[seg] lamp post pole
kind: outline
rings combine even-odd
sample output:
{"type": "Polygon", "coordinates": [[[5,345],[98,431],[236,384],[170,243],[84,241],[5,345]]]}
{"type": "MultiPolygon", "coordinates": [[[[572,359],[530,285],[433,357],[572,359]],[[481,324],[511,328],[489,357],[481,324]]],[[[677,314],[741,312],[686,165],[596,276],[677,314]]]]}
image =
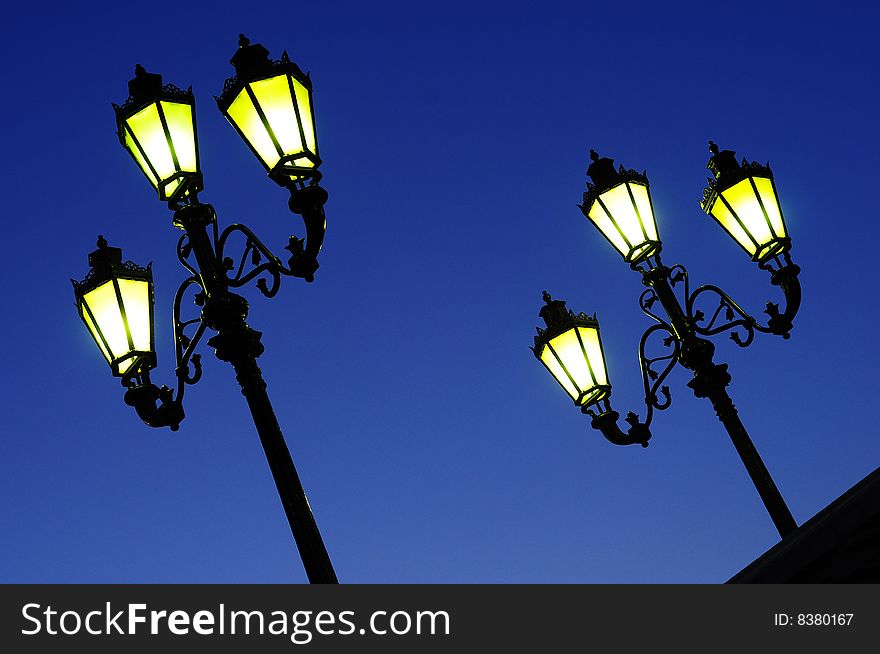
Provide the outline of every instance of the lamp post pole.
{"type": "Polygon", "coordinates": [[[660,264],[643,274],[643,284],[654,290],[680,343],[679,364],[693,372],[693,379],[687,384],[698,398],[708,398],[720,421],[726,430],[781,537],[785,536],[797,529],[797,525],[782,496],[754,445],[726,389],[731,380],[727,364],[715,364],[713,358],[715,347],[709,340],[698,337],[670,285],[670,269],[660,264]]]}
{"type": "Polygon", "coordinates": [[[179,208],[174,215],[174,224],[185,231],[195,259],[206,297],[201,318],[207,327],[218,333],[206,342],[213,347],[218,358],[231,364],[249,408],[308,578],[311,583],[339,583],[273,409],[257,359],[264,351],[260,333],[247,326],[248,302],[241,296],[229,291],[224,270],[208,234],[208,228],[217,220],[213,209],[209,204],[195,203],[179,208]]]}

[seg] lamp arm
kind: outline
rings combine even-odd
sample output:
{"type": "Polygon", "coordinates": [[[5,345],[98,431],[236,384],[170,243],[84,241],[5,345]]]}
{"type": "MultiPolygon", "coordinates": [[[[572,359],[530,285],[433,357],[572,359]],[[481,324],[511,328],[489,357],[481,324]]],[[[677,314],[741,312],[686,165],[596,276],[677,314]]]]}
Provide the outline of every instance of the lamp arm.
{"type": "Polygon", "coordinates": [[[783,255],[785,264],[776,269],[766,265],[760,266],[771,273],[771,284],[778,287],[782,290],[785,301],[785,306],[782,312],[779,311],[779,305],[768,301],[764,313],[768,315],[769,319],[766,326],[756,325],[756,329],[763,332],[781,336],[787,340],[790,336],[790,332],[793,326],[793,321],[800,307],[801,301],[801,288],[799,280],[800,267],[793,263],[787,250],[783,255]]]}
{"type": "Polygon", "coordinates": [[[199,289],[194,298],[195,305],[204,305],[205,295],[196,277],[192,276],[184,280],[176,292],[173,305],[173,316],[176,366],[175,371],[178,382],[176,396],[174,390],[164,385],[159,387],[151,382],[148,368],[141,369],[137,362],[130,367],[132,371],[123,376],[123,385],[128,388],[124,396],[125,403],[135,408],[138,415],[147,425],[156,428],[169,427],[176,432],[185,416],[183,402],[185,387],[198,382],[202,375],[200,356],[195,350],[206,328],[200,317],[186,320],[181,320],[181,304],[187,290],[194,286],[199,289]],[[192,325],[198,325],[191,337],[186,332],[186,328],[192,325]]]}
{"type": "Polygon", "coordinates": [[[732,331],[730,338],[741,347],[747,347],[753,341],[755,331],[777,335],[788,339],[801,302],[801,289],[798,277],[801,268],[792,262],[787,251],[784,255],[786,263],[775,269],[768,264],[760,264],[761,268],[769,271],[771,275],[771,284],[782,289],[785,301],[785,308],[780,312],[779,304],[767,301],[764,313],[770,317],[766,325],[762,324],[745,310],[723,290],[714,285],[702,285],[691,294],[686,290],[686,311],[688,319],[695,332],[701,335],[710,336],[726,331],[732,331]],[[718,297],[718,304],[708,322],[703,312],[695,309],[697,298],[708,293],[718,297]],[[724,322],[718,323],[723,311],[724,322]]]}
{"type": "Polygon", "coordinates": [[[187,234],[183,234],[178,241],[176,249],[176,253],[179,261],[182,265],[193,277],[197,279],[199,278],[199,271],[191,265],[188,260],[192,250],[187,234]]]}
{"type": "Polygon", "coordinates": [[[654,410],[666,410],[671,404],[671,397],[668,386],[662,384],[675,366],[681,350],[681,343],[670,326],[665,321],[648,328],[641,337],[639,348],[639,359],[647,409],[645,425],[649,426],[653,418],[654,410]],[[661,332],[665,333],[662,343],[668,352],[650,358],[646,353],[647,344],[651,336],[661,332]],[[661,371],[657,372],[653,367],[655,363],[666,362],[661,371]],[[663,398],[658,398],[658,391],[663,398]]]}
{"type": "Polygon", "coordinates": [[[314,177],[312,185],[303,187],[289,186],[291,196],[288,205],[292,212],[301,216],[305,224],[306,234],[305,240],[291,236],[289,244],[286,249],[292,253],[288,263],[294,276],[303,278],[308,282],[314,281],[314,274],[319,266],[317,259],[324,240],[326,229],[326,220],[323,207],[328,198],[327,192],[318,183],[320,177],[314,177]]]}
{"type": "Polygon", "coordinates": [[[248,283],[253,279],[258,277],[257,286],[263,295],[271,298],[278,292],[280,285],[280,275],[293,276],[293,271],[286,267],[256,235],[251,229],[244,225],[236,223],[225,228],[218,238],[216,247],[218,259],[228,273],[234,270],[233,276],[226,274],[226,282],[230,288],[238,288],[248,283]],[[233,259],[225,254],[229,238],[236,233],[244,235],[245,243],[237,267],[234,263],[233,259]],[[249,270],[245,271],[248,260],[253,267],[249,270]],[[268,273],[268,278],[259,276],[268,273]]]}
{"type": "Polygon", "coordinates": [[[173,397],[173,390],[164,385],[160,388],[149,382],[130,387],[126,392],[124,396],[125,403],[134,407],[138,415],[147,425],[155,428],[168,427],[173,431],[177,431],[180,423],[185,416],[183,409],[182,402],[173,397]]]}
{"type": "Polygon", "coordinates": [[[588,406],[581,410],[592,417],[591,426],[601,432],[610,443],[618,445],[639,444],[646,448],[651,437],[650,427],[655,410],[666,410],[671,404],[671,397],[668,386],[662,385],[666,378],[677,363],[681,345],[672,328],[665,322],[658,318],[658,323],[648,328],[641,337],[639,348],[639,359],[645,396],[646,420],[640,423],[638,415],[633,412],[628,412],[624,420],[629,424],[629,429],[625,432],[617,425],[620,414],[612,409],[608,399],[601,401],[602,409],[598,414],[588,406]],[[661,332],[667,334],[661,343],[669,351],[651,358],[645,353],[650,337],[661,332]],[[666,362],[661,371],[657,372],[652,366],[661,362],[666,362]]]}
{"type": "Polygon", "coordinates": [[[194,319],[182,320],[181,315],[181,307],[186,291],[195,286],[198,290],[192,301],[198,306],[204,306],[206,299],[206,295],[199,282],[197,277],[191,276],[182,283],[175,294],[173,309],[173,316],[176,366],[175,372],[179,383],[177,396],[174,401],[182,402],[185,386],[195,384],[201,379],[202,373],[200,354],[195,353],[195,349],[204,334],[206,327],[200,315],[194,319]],[[191,337],[186,333],[186,329],[192,325],[198,325],[191,337]]]}
{"type": "Polygon", "coordinates": [[[643,447],[647,447],[651,434],[649,427],[646,423],[640,423],[636,414],[629,412],[625,419],[631,427],[625,432],[617,425],[620,414],[612,409],[606,400],[603,411],[598,414],[587,408],[583,411],[592,417],[591,426],[595,429],[599,430],[608,441],[616,445],[626,445],[639,444],[643,447]]]}

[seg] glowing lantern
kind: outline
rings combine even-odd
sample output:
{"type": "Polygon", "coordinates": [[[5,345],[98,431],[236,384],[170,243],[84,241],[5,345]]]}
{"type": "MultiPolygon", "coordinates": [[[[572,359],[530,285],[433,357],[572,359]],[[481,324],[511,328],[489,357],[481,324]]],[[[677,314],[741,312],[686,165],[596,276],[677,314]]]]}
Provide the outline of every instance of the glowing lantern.
{"type": "Polygon", "coordinates": [[[594,404],[610,396],[611,390],[606,369],[597,320],[583,313],[577,315],[566,309],[564,300],[553,300],[545,291],[544,298],[546,303],[539,313],[546,323],[546,329],[538,328],[533,352],[577,405],[584,407],[594,404]]]}
{"type": "Polygon", "coordinates": [[[193,94],[190,89],[185,92],[170,84],[163,86],[161,75],[148,73],[138,64],[133,78],[129,83],[130,96],[121,106],[114,105],[117,121],[117,131],[121,143],[134,159],[153,187],[157,189],[160,200],[172,203],[202,190],[203,183],[199,165],[193,94]]]}
{"type": "Polygon", "coordinates": [[[769,166],[743,160],[742,165],[736,160],[735,152],[728,150],[719,152],[718,146],[710,141],[712,155],[707,166],[715,178],[709,180],[701,205],[751,257],[753,261],[762,263],[790,249],[790,239],[787,235],[783,216],[771,170],[769,166]]]}
{"type": "Polygon", "coordinates": [[[283,186],[317,176],[321,160],[318,153],[313,107],[311,79],[284,52],[280,61],[270,61],[268,50],[259,44],[252,45],[244,35],[240,35],[239,48],[230,61],[236,69],[236,75],[225,82],[222,94],[215,98],[219,108],[267,170],[270,177],[283,186]]]}
{"type": "Polygon", "coordinates": [[[80,282],[71,279],[79,313],[99,349],[109,364],[115,377],[129,376],[155,368],[156,362],[153,328],[153,289],[151,266],[141,267],[129,262],[123,263],[121,249],[108,246],[103,237],[99,237],[97,250],[89,255],[90,273],[80,282]]]}
{"type": "Polygon", "coordinates": [[[622,255],[627,263],[635,264],[660,251],[662,245],[658,237],[647,177],[633,170],[615,169],[611,158],[599,158],[595,150],[590,150],[591,162],[587,172],[594,182],[587,184],[588,189],[584,194],[581,209],[584,214],[622,255]]]}

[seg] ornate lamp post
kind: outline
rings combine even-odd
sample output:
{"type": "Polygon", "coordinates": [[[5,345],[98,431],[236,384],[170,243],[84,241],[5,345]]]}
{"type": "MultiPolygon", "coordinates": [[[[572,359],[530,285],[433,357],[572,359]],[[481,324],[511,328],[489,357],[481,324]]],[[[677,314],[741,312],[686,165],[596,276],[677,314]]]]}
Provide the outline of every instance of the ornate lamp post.
{"type": "Polygon", "coordinates": [[[126,389],[124,399],[149,426],[177,429],[184,417],[183,402],[185,386],[197,383],[201,376],[200,356],[195,351],[207,329],[215,333],[207,342],[218,358],[231,364],[248,404],[310,583],[337,583],[337,579],[270,402],[257,359],[263,352],[260,333],[247,325],[248,301],[232,291],[253,281],[264,296],[272,298],[278,292],[282,274],[313,281],[324,236],[326,191],[321,187],[310,79],[283,53],[281,61],[271,61],[267,50],[241,36],[239,49],[231,60],[237,75],[227,81],[217,104],[269,171],[269,177],[290,191],[289,208],[304,218],[306,238],[291,236],[285,249],[291,253],[286,262],[274,255],[246,225],[232,224],[220,232],[214,208],[197,199],[204,186],[200,169],[193,93],[162,82],[160,75],[148,73],[139,64],[129,85],[130,98],[115,108],[119,139],[164,202],[174,211],[172,224],[184,232],[177,244],[178,259],[189,274],[175,294],[173,309],[177,390],[152,384],[149,372],[157,365],[153,334],[153,291],[151,268],[123,262],[121,250],[112,247],[100,236],[97,250],[89,256],[90,272],[82,282],[72,281],[80,314],[96,344],[126,389]],[[180,307],[188,293],[201,309],[198,316],[184,320],[180,307]],[[234,236],[244,245],[237,264],[226,252],[234,236]]]}
{"type": "Polygon", "coordinates": [[[540,312],[547,328],[538,330],[533,351],[581,409],[612,444],[648,446],[654,410],[665,410],[672,404],[668,386],[662,384],[677,362],[694,374],[688,385],[698,398],[708,398],[731,439],[782,538],[798,527],[745,429],[726,390],[731,378],[726,365],[713,362],[714,346],[707,338],[729,330],[735,344],[747,348],[758,331],[788,338],[800,303],[799,267],[791,261],[789,240],[770,167],[736,160],[734,151],[721,151],[710,141],[711,157],[707,166],[714,175],[705,191],[702,206],[752,258],[784,294],[785,308],[768,301],[765,311],[769,318],[763,325],[716,285],[703,285],[691,291],[686,269],[682,265],[666,266],[660,260],[662,244],[658,236],[646,175],[615,166],[610,158],[601,158],[592,150],[588,187],[581,210],[641,277],[646,288],[638,301],[643,311],[656,322],[642,335],[638,349],[647,411],[644,423],[633,411],[627,414],[628,429],[624,432],[618,425],[619,413],[610,408],[611,385],[607,378],[596,319],[566,310],[565,303],[544,292],[545,305],[540,312]],[[660,353],[650,357],[645,350],[650,340],[663,344],[660,353]],[[714,297],[716,303],[706,312],[698,308],[698,301],[714,297]],[[664,310],[662,315],[656,312],[657,303],[664,310]]]}

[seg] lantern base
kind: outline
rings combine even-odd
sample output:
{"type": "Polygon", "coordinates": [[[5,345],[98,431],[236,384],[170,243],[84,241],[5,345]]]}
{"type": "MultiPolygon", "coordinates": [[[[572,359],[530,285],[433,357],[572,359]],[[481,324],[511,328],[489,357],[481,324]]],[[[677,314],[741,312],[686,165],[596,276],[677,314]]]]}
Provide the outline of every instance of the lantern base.
{"type": "Polygon", "coordinates": [[[634,246],[624,258],[626,262],[634,266],[648,258],[659,254],[662,249],[662,243],[659,241],[646,241],[638,245],[634,246]]]}
{"type": "Polygon", "coordinates": [[[791,249],[791,240],[787,237],[781,237],[772,240],[758,248],[752,258],[752,260],[762,265],[773,258],[783,254],[791,249]]]}
{"type": "Polygon", "coordinates": [[[577,405],[582,407],[583,410],[597,403],[610,397],[612,387],[609,385],[602,385],[594,387],[581,395],[576,402],[577,405]]]}

